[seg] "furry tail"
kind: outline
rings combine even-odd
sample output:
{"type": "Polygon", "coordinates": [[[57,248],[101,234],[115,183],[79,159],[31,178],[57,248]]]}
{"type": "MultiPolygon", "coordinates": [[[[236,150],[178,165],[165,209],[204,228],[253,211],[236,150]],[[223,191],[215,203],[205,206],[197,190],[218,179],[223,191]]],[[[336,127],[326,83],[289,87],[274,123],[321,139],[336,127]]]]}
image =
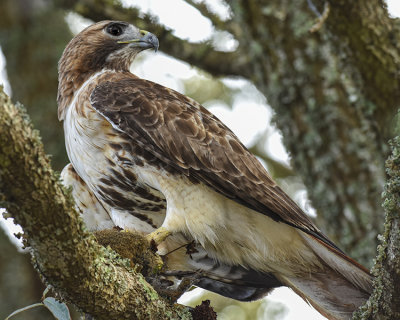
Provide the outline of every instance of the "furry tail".
{"type": "Polygon", "coordinates": [[[307,234],[303,234],[304,239],[309,246],[321,260],[323,267],[320,272],[312,273],[306,276],[297,276],[293,277],[283,276],[280,280],[292,289],[324,316],[331,320],[343,320],[351,319],[353,312],[368,299],[372,291],[372,279],[368,271],[356,262],[341,252],[327,245],[323,242],[307,234]]]}

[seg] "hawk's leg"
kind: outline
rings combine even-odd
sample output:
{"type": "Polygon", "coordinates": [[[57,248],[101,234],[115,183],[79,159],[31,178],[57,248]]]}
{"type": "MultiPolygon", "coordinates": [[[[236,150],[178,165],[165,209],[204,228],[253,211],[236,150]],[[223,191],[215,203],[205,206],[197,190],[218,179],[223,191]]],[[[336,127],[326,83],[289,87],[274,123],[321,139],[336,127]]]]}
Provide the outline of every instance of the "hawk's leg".
{"type": "Polygon", "coordinates": [[[165,240],[171,233],[171,232],[164,227],[160,227],[146,236],[146,239],[151,243],[156,245],[154,246],[157,246],[165,240]]]}

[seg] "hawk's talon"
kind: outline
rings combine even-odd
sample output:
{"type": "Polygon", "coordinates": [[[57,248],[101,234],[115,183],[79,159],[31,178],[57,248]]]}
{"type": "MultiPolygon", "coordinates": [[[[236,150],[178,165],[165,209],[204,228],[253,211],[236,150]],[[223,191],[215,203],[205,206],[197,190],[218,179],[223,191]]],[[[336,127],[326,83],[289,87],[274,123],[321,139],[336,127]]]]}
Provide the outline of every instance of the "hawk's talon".
{"type": "Polygon", "coordinates": [[[161,227],[159,228],[147,235],[146,234],[146,239],[150,242],[151,248],[156,247],[166,239],[171,233],[171,232],[164,227],[161,227]]]}
{"type": "Polygon", "coordinates": [[[151,251],[156,252],[158,251],[157,245],[155,241],[153,240],[155,239],[151,239],[150,242],[150,247],[151,251]]]}

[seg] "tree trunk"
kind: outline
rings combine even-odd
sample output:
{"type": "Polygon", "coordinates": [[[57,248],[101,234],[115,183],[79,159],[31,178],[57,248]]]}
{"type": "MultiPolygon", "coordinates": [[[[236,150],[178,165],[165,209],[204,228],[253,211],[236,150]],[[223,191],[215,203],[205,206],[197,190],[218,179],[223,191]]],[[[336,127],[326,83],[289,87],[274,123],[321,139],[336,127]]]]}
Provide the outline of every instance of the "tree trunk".
{"type": "Polygon", "coordinates": [[[378,256],[372,271],[373,275],[376,277],[374,281],[374,290],[369,300],[354,316],[354,320],[393,320],[400,319],[400,217],[399,213],[400,203],[400,137],[398,136],[392,141],[392,154],[388,159],[386,163],[387,173],[389,178],[385,185],[384,200],[383,206],[386,212],[385,229],[381,239],[381,243],[378,249],[378,256]]]}

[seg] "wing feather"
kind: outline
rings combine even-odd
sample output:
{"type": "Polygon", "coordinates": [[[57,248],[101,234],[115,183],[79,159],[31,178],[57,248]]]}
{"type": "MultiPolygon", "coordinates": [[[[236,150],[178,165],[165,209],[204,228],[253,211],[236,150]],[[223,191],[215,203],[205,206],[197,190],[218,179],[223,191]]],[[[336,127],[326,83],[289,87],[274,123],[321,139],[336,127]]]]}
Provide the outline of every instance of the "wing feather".
{"type": "Polygon", "coordinates": [[[121,80],[116,82],[107,81],[98,85],[93,91],[90,98],[93,108],[107,119],[115,128],[131,137],[133,142],[139,145],[156,156],[159,160],[173,167],[184,174],[204,183],[218,192],[243,205],[268,216],[277,221],[281,221],[300,229],[316,237],[329,246],[339,250],[330,240],[325,237],[296,204],[275,183],[261,164],[223,123],[198,103],[177,92],[146,80],[127,76],[121,80]]]}

